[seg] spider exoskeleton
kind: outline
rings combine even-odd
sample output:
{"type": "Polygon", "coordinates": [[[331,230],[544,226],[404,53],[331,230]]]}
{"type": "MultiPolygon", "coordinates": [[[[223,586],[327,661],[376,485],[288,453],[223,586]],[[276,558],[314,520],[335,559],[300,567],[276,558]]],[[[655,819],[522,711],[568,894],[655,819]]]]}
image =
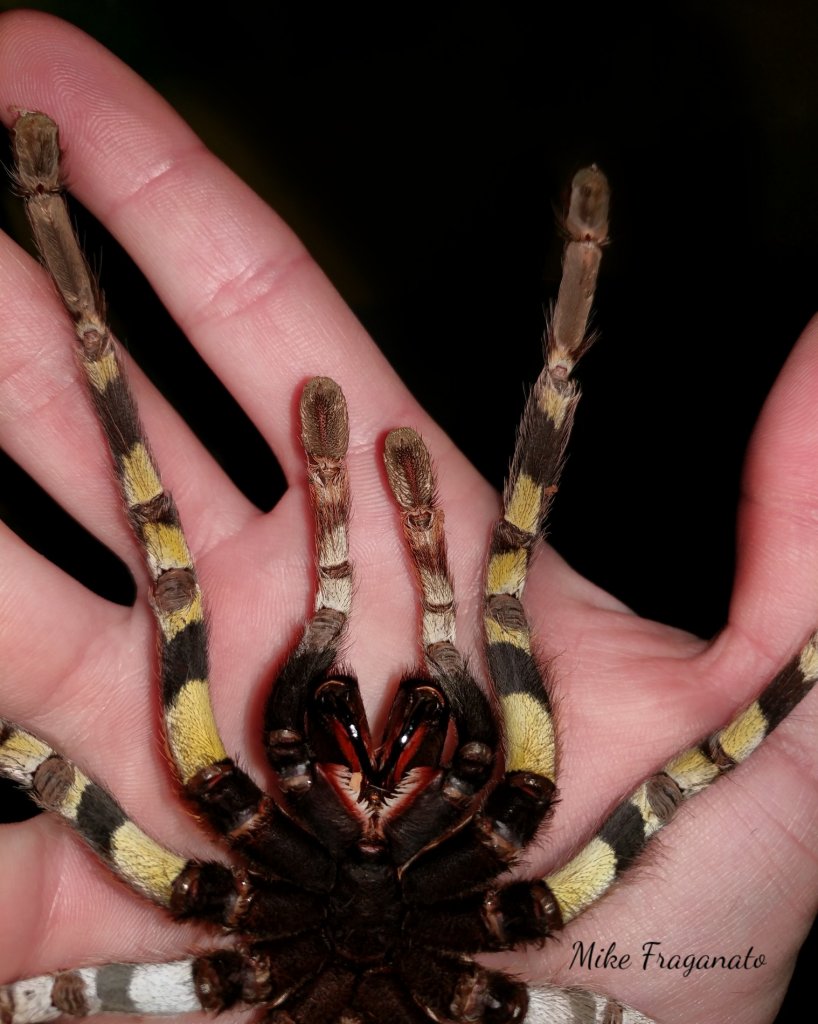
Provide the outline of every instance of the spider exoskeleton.
{"type": "Polygon", "coordinates": [[[485,647],[492,697],[486,698],[456,643],[453,589],[430,455],[418,434],[406,426],[389,433],[385,447],[386,469],[418,580],[425,666],[400,681],[381,741],[373,744],[355,677],[339,667],[340,646],[352,604],[352,570],[348,549],[347,407],[340,386],[324,376],[308,381],[300,401],[301,432],[315,522],[317,574],[315,609],[267,698],[262,735],[277,789],[269,796],[227,755],[212,713],[203,598],[175,504],[161,482],[94,283],[74,234],[61,189],[57,127],[48,116],[25,112],[14,127],[17,176],[40,251],[76,328],[80,362],[111,452],[131,526],[146,559],[160,644],[161,696],[167,742],[175,771],[194,810],[228,846],[233,865],[182,858],[141,831],[109,793],[41,739],[0,719],[0,773],[16,780],[45,808],[62,817],[124,883],[181,919],[194,919],[236,936],[236,942],[170,962],[85,966],[0,986],[0,1022],[24,1024],[101,1012],[173,1014],[245,1003],[278,1024],[422,1024],[426,1022],[640,1022],[648,1019],[602,994],[528,984],[478,963],[477,954],[545,941],[603,896],[684,801],[746,758],[809,690],[818,674],[818,648],[814,637],[745,711],[702,743],[681,752],[613,809],[595,835],[566,864],[544,877],[508,881],[503,875],[531,842],[553,806],[556,789],[556,744],[547,673],[537,665],[522,596],[529,564],[557,486],[578,395],[571,372],[589,342],[587,326],[608,220],[608,184],[596,166],[579,171],[572,182],[562,284],[546,334],[546,363],[526,406],[500,515],[489,540],[483,604],[485,647]]]}

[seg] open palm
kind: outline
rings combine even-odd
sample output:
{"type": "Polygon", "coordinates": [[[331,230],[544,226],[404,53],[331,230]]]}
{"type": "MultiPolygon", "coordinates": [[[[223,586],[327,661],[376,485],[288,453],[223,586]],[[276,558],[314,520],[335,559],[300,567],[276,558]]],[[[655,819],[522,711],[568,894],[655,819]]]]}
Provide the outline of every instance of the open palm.
{"type": "MultiPolygon", "coordinates": [[[[130,376],[165,480],[174,492],[207,597],[212,631],[213,703],[225,743],[259,780],[266,777],[257,718],[270,680],[309,611],[313,585],[311,528],[294,400],[307,377],[325,373],[343,385],[351,415],[352,550],[357,580],[348,648],[376,731],[403,667],[418,660],[416,598],[379,451],[387,429],[407,423],[421,431],[436,460],[459,601],[459,642],[464,651],[479,651],[480,578],[497,497],[413,400],[307,254],[281,221],[208,152],[160,98],[93,41],[52,18],[20,13],[0,18],[0,109],[10,122],[14,108],[44,109],[61,125],[73,192],[126,247],[201,354],[235,396],[276,454],[291,486],[272,513],[262,514],[244,498],[172,410],[133,367],[130,376]]],[[[544,839],[527,854],[525,872],[549,869],[589,836],[605,811],[674,753],[726,722],[801,645],[818,617],[818,459],[818,329],[800,341],[767,405],[752,446],[741,513],[741,550],[729,625],[712,645],[636,616],[545,549],[537,560],[525,595],[529,614],[542,651],[560,653],[553,666],[562,750],[559,804],[544,839]]],[[[41,735],[108,787],[143,828],[184,854],[213,855],[177,798],[158,734],[153,631],[140,555],[127,529],[101,435],[78,379],[71,328],[43,271],[6,238],[0,240],[0,424],[4,448],[78,519],[131,567],[141,587],[136,606],[124,609],[95,596],[30,550],[6,529],[0,532],[1,714],[41,735]]],[[[744,767],[693,802],[619,888],[570,928],[561,942],[515,954],[512,967],[528,979],[589,987],[609,994],[661,1021],[771,1021],[815,909],[818,890],[818,713],[809,697],[744,767]],[[743,955],[751,945],[767,962],[755,971],[642,971],[641,945],[653,939],[668,953],[743,955]],[[591,971],[569,966],[577,939],[632,954],[630,969],[591,971]]],[[[60,823],[45,816],[0,831],[0,982],[70,966],[116,960],[161,960],[208,942],[205,933],[176,925],[112,880],[60,823]]]]}

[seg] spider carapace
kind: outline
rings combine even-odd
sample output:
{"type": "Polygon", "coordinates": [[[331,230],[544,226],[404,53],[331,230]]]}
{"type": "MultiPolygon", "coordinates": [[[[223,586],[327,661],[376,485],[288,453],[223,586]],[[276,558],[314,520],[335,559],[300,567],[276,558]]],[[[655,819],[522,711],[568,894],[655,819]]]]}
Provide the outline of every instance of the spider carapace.
{"type": "Polygon", "coordinates": [[[132,822],[110,794],[49,745],[20,727],[0,719],[0,772],[26,787],[39,804],[63,818],[122,881],[179,919],[194,919],[235,936],[235,942],[169,962],[83,966],[0,986],[1,1024],[27,1024],[100,1012],[175,1014],[247,1004],[277,1024],[426,1024],[430,1021],[538,1024],[647,1021],[641,1014],[595,992],[527,984],[475,961],[476,954],[545,940],[602,897],[684,800],[742,761],[808,692],[818,673],[815,638],[729,725],[674,758],[613,809],[596,834],[566,864],[546,877],[509,881],[504,873],[536,835],[556,795],[556,747],[547,673],[537,665],[521,597],[530,559],[554,495],[578,397],[572,369],[589,342],[587,324],[607,229],[609,188],[596,166],[574,177],[567,214],[563,279],[546,333],[545,366],[526,405],[499,518],[490,536],[483,600],[485,651],[493,699],[480,689],[455,641],[454,594],[430,457],[418,433],[403,427],[387,435],[384,460],[418,582],[425,668],[400,683],[380,745],[372,744],[356,680],[337,667],[354,589],[348,547],[347,407],[340,386],[324,376],[311,379],[304,389],[299,410],[316,536],[317,587],[314,612],[275,682],[265,707],[263,741],[276,781],[276,796],[267,794],[226,755],[211,709],[205,619],[198,579],[173,500],[162,484],[92,278],[73,231],[61,189],[57,127],[45,114],[25,112],[13,129],[17,176],[40,252],[76,328],[80,364],[109,446],[131,527],[146,558],[160,643],[161,698],[168,750],[187,799],[230,851],[231,864],[187,859],[160,845],[132,822]]]}

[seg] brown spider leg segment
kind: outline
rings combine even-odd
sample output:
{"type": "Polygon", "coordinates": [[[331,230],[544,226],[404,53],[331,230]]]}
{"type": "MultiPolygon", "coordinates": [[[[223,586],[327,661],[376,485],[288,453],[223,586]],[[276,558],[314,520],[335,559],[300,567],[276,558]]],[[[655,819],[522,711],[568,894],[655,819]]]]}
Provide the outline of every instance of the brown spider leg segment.
{"type": "Polygon", "coordinates": [[[503,514],[492,533],[485,585],[484,623],[488,666],[503,718],[506,772],[471,825],[413,864],[405,882],[419,899],[433,901],[462,891],[465,878],[476,884],[491,877],[511,861],[532,838],[552,804],[556,773],[556,744],[547,681],[532,652],[530,630],[521,599],[531,556],[557,487],[579,393],[570,373],[589,342],[587,323],[607,229],[609,193],[606,178],[595,166],[580,171],[573,179],[570,204],[565,223],[569,238],[565,250],[563,276],[553,318],[546,334],[546,364],[526,404],[503,500],[503,514]]]}
{"type": "Polygon", "coordinates": [[[426,787],[413,806],[389,829],[397,863],[405,862],[434,837],[442,835],[468,811],[476,794],[485,786],[491,774],[496,754],[497,734],[489,703],[470,673],[455,643],[455,598],[445,543],[444,515],[437,502],[435,479],[428,450],[419,435],[409,428],[400,428],[387,435],[384,456],[389,484],[401,512],[403,530],[416,572],[422,611],[422,641],[427,666],[446,697],[457,729],[458,743],[451,766],[441,774],[437,785],[426,787]]]}
{"type": "MultiPolygon", "coordinates": [[[[360,835],[359,824],[317,766],[305,732],[307,715],[317,690],[328,681],[327,674],[338,656],[339,646],[351,607],[353,579],[348,546],[350,503],[348,474],[345,460],[349,439],[348,413],[345,398],[339,386],[329,378],[317,377],[306,383],[300,403],[301,439],[307,457],[309,494],[314,516],[318,584],[314,611],[299,642],[277,678],[265,710],[265,745],[268,759],[276,772],[283,794],[300,819],[320,828],[331,809],[335,829],[324,833],[339,849],[360,835]]],[[[362,710],[355,680],[342,680],[353,704],[362,710]]],[[[364,716],[360,720],[363,749],[370,748],[364,716]]]]}
{"type": "Polygon", "coordinates": [[[187,859],[161,846],[131,821],[116,800],[75,765],[37,737],[0,718],[0,774],[24,787],[39,805],[63,818],[118,877],[140,894],[168,910],[177,919],[208,920],[223,927],[248,929],[271,938],[270,926],[286,929],[275,934],[289,934],[280,912],[289,907],[305,927],[321,922],[324,915],[317,897],[282,882],[269,882],[256,878],[251,881],[244,871],[232,871],[222,864],[187,859]]]}
{"type": "Polygon", "coordinates": [[[444,515],[437,502],[435,479],[428,450],[419,435],[411,428],[400,428],[389,433],[385,441],[384,460],[391,491],[400,508],[404,535],[411,553],[419,585],[422,610],[422,641],[426,660],[431,672],[438,678],[445,677],[451,664],[458,668],[462,667],[462,658],[455,646],[455,611],[454,588],[448,563],[444,527],[444,515]]]}
{"type": "Polygon", "coordinates": [[[136,405],[122,368],[116,344],[104,320],[102,300],[79,247],[61,189],[57,127],[44,113],[23,113],[14,127],[14,147],[18,180],[38,247],[75,325],[80,344],[79,360],[88,381],[90,393],[110,448],[135,537],[145,553],[152,584],[152,603],[160,628],[162,695],[166,735],[176,767],[189,795],[211,824],[250,856],[259,855],[269,865],[313,888],[323,888],[330,873],[322,848],[275,810],[252,780],[226,756],[210,707],[206,634],[201,592],[173,499],[164,491],[138,417],[136,405]]]}
{"type": "Polygon", "coordinates": [[[392,1024],[429,1024],[429,1016],[417,1006],[408,991],[397,978],[387,974],[371,973],[363,978],[355,994],[352,1005],[352,1010],[361,1015],[364,1024],[381,1024],[385,1019],[392,1024]]]}
{"type": "Polygon", "coordinates": [[[469,960],[465,960],[442,950],[414,947],[407,950],[401,959],[400,969],[405,981],[411,985],[413,997],[434,1021],[480,1021],[486,1024],[510,1024],[523,1021],[528,1001],[526,985],[514,980],[504,973],[490,970],[469,960]]]}
{"type": "Polygon", "coordinates": [[[32,978],[0,987],[0,1024],[36,1024],[54,1020],[63,1015],[86,1017],[105,1012],[133,1015],[168,1015],[206,1010],[219,1012],[238,1003],[277,1005],[322,968],[327,955],[326,945],[316,935],[307,935],[286,944],[256,943],[238,950],[222,950],[171,962],[151,964],[122,963],[80,968],[32,978]]]}
{"type": "Polygon", "coordinates": [[[224,805],[215,819],[209,810],[226,778],[230,780],[229,817],[238,821],[252,812],[262,796],[255,785],[228,760],[214,720],[209,693],[206,629],[201,591],[173,498],[165,490],[139,420],[135,399],[127,383],[116,343],[105,320],[103,299],[86,263],[74,231],[62,189],[58,130],[52,119],[41,113],[23,112],[14,126],[13,141],[17,179],[26,203],[26,210],[41,256],[74,323],[79,342],[78,357],[89,386],[89,393],[107,439],[132,530],[144,553],[151,581],[151,600],[159,627],[164,724],[175,768],[189,795],[213,823],[223,827],[224,805]]]}

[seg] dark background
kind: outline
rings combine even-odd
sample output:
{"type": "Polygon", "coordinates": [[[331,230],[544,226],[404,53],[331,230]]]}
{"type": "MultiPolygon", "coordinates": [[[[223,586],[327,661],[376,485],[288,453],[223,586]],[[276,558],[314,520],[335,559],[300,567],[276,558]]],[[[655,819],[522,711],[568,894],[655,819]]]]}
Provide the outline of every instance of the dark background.
{"type": "MultiPolygon", "coordinates": [[[[539,17],[521,5],[309,5],[230,3],[221,20],[203,20],[199,4],[58,2],[29,5],[66,16],[111,48],[157,87],[216,151],[293,225],[413,391],[494,484],[502,481],[526,382],[539,371],[542,307],[557,290],[561,248],[553,211],[574,169],[596,160],[614,186],[612,242],[605,257],[595,319],[603,334],[581,369],[585,395],[552,528],[553,542],[569,561],[643,614],[711,636],[725,619],[734,559],[734,515],[743,450],[765,394],[798,334],[817,307],[818,19],[813,2],[755,3],[744,0],[664,5],[661,13],[640,5],[541,4],[539,17]]],[[[261,439],[184,341],[115,243],[84,217],[80,223],[90,253],[103,253],[104,285],[119,334],[258,506],[268,509],[281,491],[281,475],[261,439]]],[[[133,587],[125,570],[6,461],[0,512],[31,544],[104,595],[129,602],[133,587]]],[[[0,789],[0,813],[21,814],[14,797],[0,789]]],[[[779,1020],[797,1019],[789,1001],[779,1020]]],[[[814,962],[815,940],[800,958],[814,962]]],[[[6,217],[21,222],[7,202],[6,217]]]]}

